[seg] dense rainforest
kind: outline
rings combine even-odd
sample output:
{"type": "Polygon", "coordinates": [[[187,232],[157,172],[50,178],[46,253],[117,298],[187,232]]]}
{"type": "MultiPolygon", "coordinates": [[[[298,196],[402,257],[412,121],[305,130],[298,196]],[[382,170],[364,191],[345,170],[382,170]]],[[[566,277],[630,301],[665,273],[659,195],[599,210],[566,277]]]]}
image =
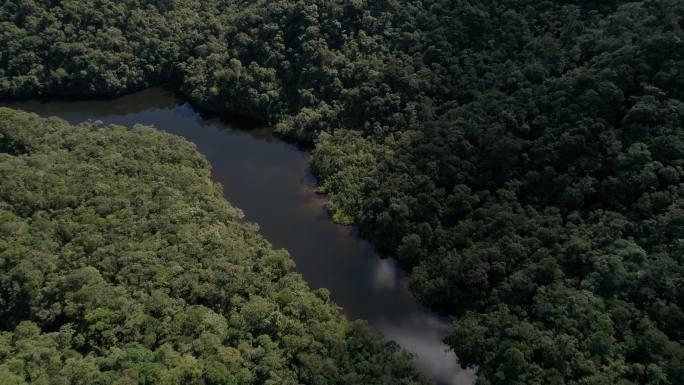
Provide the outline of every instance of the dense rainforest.
{"type": "Polygon", "coordinates": [[[325,289],[311,291],[299,274],[289,271],[294,264],[285,250],[275,250],[257,233],[256,226],[243,220],[242,212],[225,202],[221,186],[211,181],[208,162],[189,141],[140,125],[131,128],[86,123],[74,127],[57,118],[44,119],[30,114],[0,107],[0,384],[170,384],[427,384],[416,372],[409,357],[362,322],[345,322],[325,289]]]}
{"type": "Polygon", "coordinates": [[[456,318],[446,338],[464,366],[478,367],[478,384],[621,384],[678,385],[684,381],[684,167],[684,3],[678,0],[608,1],[568,0],[383,0],[379,1],[101,0],[6,0],[0,8],[0,96],[7,98],[46,96],[117,94],[169,82],[202,109],[255,115],[276,126],[279,133],[314,146],[313,163],[322,191],[329,194],[331,214],[337,221],[357,224],[379,249],[411,270],[412,289],[423,302],[456,318]]]}

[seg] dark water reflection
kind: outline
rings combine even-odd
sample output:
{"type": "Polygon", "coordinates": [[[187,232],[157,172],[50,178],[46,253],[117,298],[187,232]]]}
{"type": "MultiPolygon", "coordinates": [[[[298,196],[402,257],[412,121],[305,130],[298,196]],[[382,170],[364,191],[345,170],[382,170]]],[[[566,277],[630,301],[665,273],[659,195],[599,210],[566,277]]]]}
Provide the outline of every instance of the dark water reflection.
{"type": "Polygon", "coordinates": [[[277,248],[286,248],[297,263],[297,269],[313,288],[328,287],[334,301],[341,306],[349,319],[364,318],[407,350],[417,355],[417,365],[429,376],[444,384],[472,384],[474,373],[460,369],[453,354],[441,340],[446,333],[447,321],[429,311],[417,303],[408,289],[406,276],[392,260],[379,258],[370,244],[356,235],[354,228],[333,224],[324,208],[325,198],[314,192],[314,180],[310,172],[308,154],[273,137],[268,129],[241,130],[245,123],[203,117],[188,104],[175,97],[171,92],[160,89],[150,89],[107,101],[27,101],[4,105],[37,113],[43,116],[58,116],[72,123],[93,120],[130,126],[136,123],[151,125],[182,136],[195,143],[199,149],[211,162],[214,178],[223,184],[227,199],[245,212],[247,219],[259,224],[262,234],[277,248]]]}

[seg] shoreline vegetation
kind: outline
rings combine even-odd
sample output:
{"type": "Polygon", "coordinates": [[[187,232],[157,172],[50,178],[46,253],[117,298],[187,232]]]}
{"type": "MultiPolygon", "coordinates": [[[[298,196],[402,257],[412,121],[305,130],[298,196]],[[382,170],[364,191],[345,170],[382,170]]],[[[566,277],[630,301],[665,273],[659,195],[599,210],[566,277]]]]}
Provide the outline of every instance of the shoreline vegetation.
{"type": "Polygon", "coordinates": [[[0,95],[5,98],[75,93],[96,95],[118,93],[174,81],[181,93],[203,109],[262,117],[282,135],[313,145],[312,164],[321,188],[329,195],[333,218],[357,225],[382,253],[396,257],[412,274],[411,290],[428,306],[456,317],[447,339],[463,366],[478,367],[478,384],[650,384],[674,385],[684,382],[684,249],[684,201],[680,195],[684,178],[684,4],[677,0],[601,1],[418,0],[414,1],[201,1],[197,0],[49,1],[7,0],[0,9],[0,95]]]}
{"type": "Polygon", "coordinates": [[[411,357],[361,321],[347,322],[324,289],[311,291],[300,275],[291,271],[294,263],[285,250],[275,250],[258,234],[256,226],[243,220],[243,213],[224,200],[222,187],[211,180],[209,163],[189,141],[139,124],[130,129],[121,126],[84,123],[73,126],[58,118],[40,118],[36,115],[0,107],[0,301],[0,381],[4,384],[299,384],[429,384],[413,367],[411,357]]]}

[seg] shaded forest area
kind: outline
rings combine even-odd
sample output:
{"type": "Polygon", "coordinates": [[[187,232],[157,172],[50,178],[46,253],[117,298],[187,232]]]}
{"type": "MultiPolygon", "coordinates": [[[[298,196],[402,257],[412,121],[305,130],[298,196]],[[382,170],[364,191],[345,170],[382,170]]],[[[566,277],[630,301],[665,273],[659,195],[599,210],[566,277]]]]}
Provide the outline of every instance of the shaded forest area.
{"type": "Polygon", "coordinates": [[[311,291],[300,275],[290,271],[294,264],[285,250],[274,250],[258,233],[255,225],[244,222],[242,212],[226,203],[221,186],[212,181],[208,162],[190,142],[148,127],[103,126],[89,122],[74,127],[57,118],[42,119],[37,116],[0,107],[0,384],[14,384],[169,384],[241,385],[246,384],[428,384],[413,368],[411,358],[364,323],[345,321],[325,289],[311,291]]]}
{"type": "Polygon", "coordinates": [[[0,10],[0,96],[10,98],[49,95],[110,95],[171,81],[193,102],[208,110],[236,112],[264,118],[284,135],[315,145],[313,162],[322,190],[331,196],[330,209],[337,222],[356,223],[384,254],[394,256],[412,271],[412,289],[428,306],[458,316],[447,339],[465,366],[479,366],[478,384],[629,384],[676,385],[684,382],[684,201],[681,196],[684,168],[684,3],[676,0],[612,1],[449,0],[317,1],[160,0],[156,1],[47,1],[7,0],[0,10]]]}

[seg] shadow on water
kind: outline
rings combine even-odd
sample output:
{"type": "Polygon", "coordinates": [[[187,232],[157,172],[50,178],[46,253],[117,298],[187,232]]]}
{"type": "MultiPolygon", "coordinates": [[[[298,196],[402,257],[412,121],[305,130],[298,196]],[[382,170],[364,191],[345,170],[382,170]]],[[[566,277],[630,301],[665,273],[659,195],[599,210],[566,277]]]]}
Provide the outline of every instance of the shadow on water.
{"type": "Polygon", "coordinates": [[[42,101],[32,100],[2,105],[34,112],[43,116],[58,116],[72,123],[93,120],[128,126],[138,123],[154,126],[192,141],[211,163],[213,177],[224,186],[225,195],[230,202],[244,211],[248,220],[258,223],[262,234],[277,248],[286,248],[297,263],[296,270],[302,274],[312,288],[328,288],[335,302],[341,306],[345,315],[351,319],[364,318],[386,336],[417,356],[416,363],[425,374],[443,384],[465,385],[474,383],[474,372],[460,368],[454,355],[442,341],[448,326],[448,320],[433,313],[418,303],[409,290],[407,277],[394,260],[379,258],[371,244],[359,237],[355,228],[334,224],[324,208],[325,197],[315,193],[315,181],[310,170],[308,153],[274,137],[271,130],[237,119],[200,114],[168,90],[155,88],[108,100],[62,101],[42,101]]]}

